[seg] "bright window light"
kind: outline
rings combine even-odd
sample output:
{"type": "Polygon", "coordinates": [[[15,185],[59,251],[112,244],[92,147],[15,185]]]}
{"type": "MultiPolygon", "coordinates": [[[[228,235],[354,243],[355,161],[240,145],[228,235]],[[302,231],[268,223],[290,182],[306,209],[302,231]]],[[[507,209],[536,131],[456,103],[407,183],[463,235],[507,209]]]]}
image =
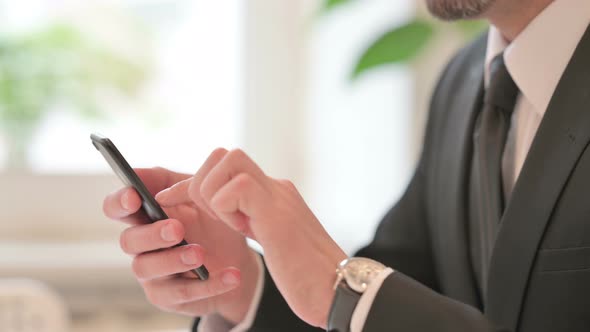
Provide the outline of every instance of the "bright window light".
{"type": "MultiPolygon", "coordinates": [[[[146,64],[146,77],[138,92],[129,99],[106,93],[99,98],[98,111],[106,116],[90,120],[58,103],[45,109],[41,120],[31,136],[26,155],[28,168],[38,173],[79,173],[108,171],[107,165],[90,143],[89,134],[95,130],[110,137],[133,166],[163,166],[177,170],[193,172],[216,146],[235,146],[239,144],[240,118],[241,29],[242,7],[235,3],[199,0],[180,0],[42,1],[27,0],[15,2],[0,0],[0,35],[19,36],[56,22],[65,22],[141,62],[146,64]]],[[[0,166],[8,157],[7,142],[5,138],[0,144],[0,166]]]]}

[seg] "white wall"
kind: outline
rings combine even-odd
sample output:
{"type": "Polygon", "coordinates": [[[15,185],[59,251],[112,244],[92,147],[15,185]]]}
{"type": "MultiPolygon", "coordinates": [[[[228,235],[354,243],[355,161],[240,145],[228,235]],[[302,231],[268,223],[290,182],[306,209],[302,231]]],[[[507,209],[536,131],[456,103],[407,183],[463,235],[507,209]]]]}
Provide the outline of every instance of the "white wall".
{"type": "Polygon", "coordinates": [[[245,149],[264,169],[267,173],[275,177],[288,178],[301,185],[306,177],[304,170],[305,152],[305,88],[307,76],[307,64],[308,34],[306,22],[310,18],[312,6],[309,1],[283,1],[249,0],[245,8],[243,51],[244,55],[243,116],[242,138],[245,149]]]}
{"type": "Polygon", "coordinates": [[[354,2],[321,16],[314,13],[319,1],[270,1],[254,0],[248,2],[245,26],[244,147],[270,175],[292,179],[298,186],[326,228],[347,251],[351,252],[369,240],[379,219],[398,197],[405,186],[412,169],[414,155],[411,151],[413,83],[410,70],[399,66],[367,74],[354,84],[348,81],[349,74],[361,51],[384,30],[409,18],[414,9],[411,1],[376,0],[369,2],[354,2]]]}
{"type": "Polygon", "coordinates": [[[413,165],[410,140],[412,129],[413,96],[411,71],[402,66],[395,66],[367,73],[354,82],[349,81],[350,74],[362,50],[386,29],[409,18],[413,11],[412,1],[375,0],[354,2],[319,18],[311,38],[307,119],[309,134],[307,138],[309,182],[308,192],[311,203],[328,230],[349,253],[369,241],[380,218],[397,199],[405,186],[413,165]]]}

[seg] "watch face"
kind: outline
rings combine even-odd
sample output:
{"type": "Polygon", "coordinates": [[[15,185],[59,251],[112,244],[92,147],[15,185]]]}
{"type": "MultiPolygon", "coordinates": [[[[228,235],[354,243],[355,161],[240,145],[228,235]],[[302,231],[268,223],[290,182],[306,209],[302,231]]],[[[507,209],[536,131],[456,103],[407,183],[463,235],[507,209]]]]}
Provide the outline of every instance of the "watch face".
{"type": "Polygon", "coordinates": [[[360,293],[364,292],[372,280],[382,271],[386,268],[383,264],[366,258],[355,257],[344,261],[340,264],[339,270],[349,287],[355,291],[360,293]]]}

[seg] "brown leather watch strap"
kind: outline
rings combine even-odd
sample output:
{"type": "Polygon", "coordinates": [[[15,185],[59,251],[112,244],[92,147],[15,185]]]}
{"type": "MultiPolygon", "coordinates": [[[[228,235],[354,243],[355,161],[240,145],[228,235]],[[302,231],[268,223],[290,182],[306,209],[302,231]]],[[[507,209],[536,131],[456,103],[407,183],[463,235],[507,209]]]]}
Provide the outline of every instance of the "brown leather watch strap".
{"type": "Polygon", "coordinates": [[[352,315],[361,296],[361,294],[354,291],[347,286],[345,282],[341,282],[336,289],[328,320],[328,332],[349,332],[352,315]]]}

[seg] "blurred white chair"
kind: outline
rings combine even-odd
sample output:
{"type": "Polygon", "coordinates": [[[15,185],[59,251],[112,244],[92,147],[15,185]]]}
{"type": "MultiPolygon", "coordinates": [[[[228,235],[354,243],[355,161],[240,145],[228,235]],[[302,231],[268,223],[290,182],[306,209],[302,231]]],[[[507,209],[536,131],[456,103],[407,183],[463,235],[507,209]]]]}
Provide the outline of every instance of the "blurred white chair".
{"type": "Polygon", "coordinates": [[[66,306],[57,293],[41,282],[25,279],[0,279],[0,331],[5,332],[68,332],[69,318],[67,312],[66,306]]]}

